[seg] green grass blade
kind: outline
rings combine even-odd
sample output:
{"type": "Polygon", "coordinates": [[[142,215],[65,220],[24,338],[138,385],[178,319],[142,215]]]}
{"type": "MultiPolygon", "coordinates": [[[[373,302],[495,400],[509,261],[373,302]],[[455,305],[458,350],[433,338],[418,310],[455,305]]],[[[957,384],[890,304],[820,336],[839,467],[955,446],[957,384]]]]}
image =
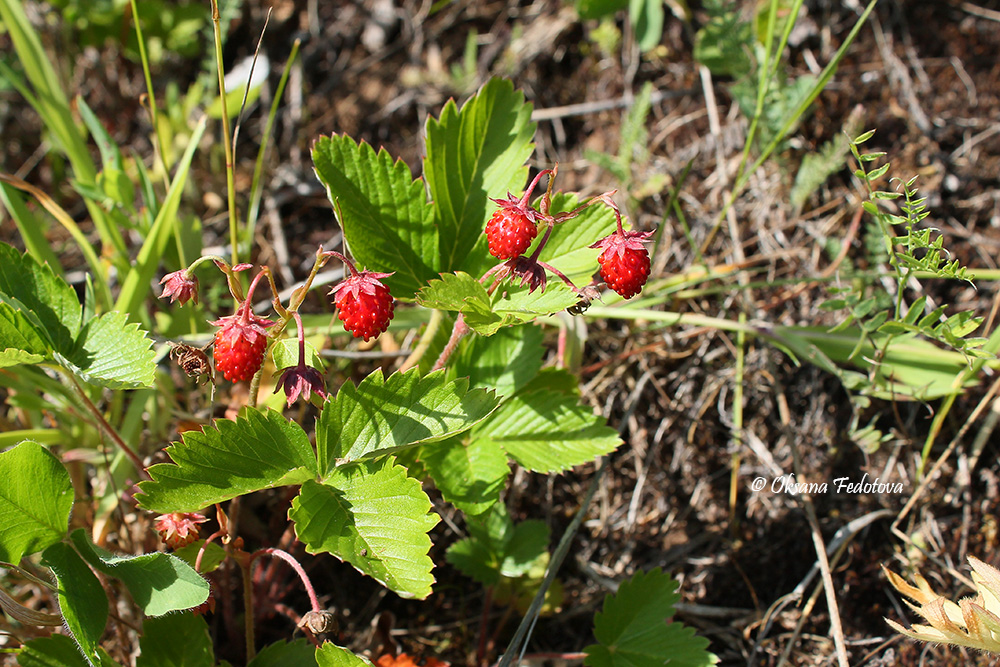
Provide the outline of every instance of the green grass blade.
{"type": "Polygon", "coordinates": [[[25,204],[23,199],[15,188],[5,183],[0,183],[0,198],[17,227],[25,244],[26,249],[31,256],[41,264],[47,264],[60,276],[64,275],[63,269],[44,234],[45,226],[25,204]]]}
{"type": "Polygon", "coordinates": [[[163,203],[146,239],[131,269],[125,279],[114,309],[128,313],[134,321],[145,321],[142,305],[149,290],[149,285],[158,266],[169,239],[177,222],[177,213],[194,153],[206,128],[207,116],[203,116],[195,128],[163,203]]]}

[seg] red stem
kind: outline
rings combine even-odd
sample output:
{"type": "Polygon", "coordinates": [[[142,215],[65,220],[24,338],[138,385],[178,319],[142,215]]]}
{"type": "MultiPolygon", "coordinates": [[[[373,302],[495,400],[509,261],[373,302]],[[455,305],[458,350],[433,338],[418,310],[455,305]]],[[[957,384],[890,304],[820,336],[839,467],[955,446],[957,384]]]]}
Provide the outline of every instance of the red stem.
{"type": "Polygon", "coordinates": [[[336,258],[340,260],[347,266],[350,271],[352,276],[356,276],[359,273],[356,268],[354,264],[344,255],[336,251],[326,251],[322,253],[325,256],[331,256],[336,258]]]}
{"type": "Polygon", "coordinates": [[[519,202],[519,206],[526,207],[533,191],[542,177],[554,173],[549,168],[538,173],[531,183],[519,202]]]}
{"type": "Polygon", "coordinates": [[[322,611],[317,596],[309,578],[299,562],[289,553],[280,549],[274,548],[266,548],[254,552],[251,556],[251,563],[259,557],[263,555],[271,556],[282,560],[289,564],[299,577],[310,599],[312,610],[317,612],[322,611]]]}

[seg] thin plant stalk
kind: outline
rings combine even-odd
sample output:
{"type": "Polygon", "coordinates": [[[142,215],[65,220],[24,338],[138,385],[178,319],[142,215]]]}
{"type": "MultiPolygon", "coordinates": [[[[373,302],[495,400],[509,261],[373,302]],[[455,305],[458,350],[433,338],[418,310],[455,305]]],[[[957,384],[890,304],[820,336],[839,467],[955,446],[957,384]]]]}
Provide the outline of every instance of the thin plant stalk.
{"type": "MultiPolygon", "coordinates": [[[[130,0],[132,14],[140,57],[149,101],[150,118],[153,129],[153,146],[163,170],[163,177],[165,185],[169,187],[169,170],[165,158],[158,120],[158,110],[144,38],[142,31],[136,0],[130,0]]],[[[178,250],[183,254],[182,245],[178,243],[178,250]]],[[[186,264],[182,258],[181,263],[186,264]]]]}
{"type": "Polygon", "coordinates": [[[249,242],[253,237],[254,231],[258,217],[262,189],[261,178],[265,156],[268,148],[279,104],[289,77],[291,69],[298,56],[301,40],[297,38],[293,43],[291,51],[280,79],[270,108],[258,151],[252,177],[246,225],[244,232],[245,241],[249,242]]]}
{"type": "Polygon", "coordinates": [[[214,29],[215,48],[220,96],[222,129],[226,167],[228,206],[232,265],[237,265],[239,256],[238,239],[238,224],[235,189],[234,172],[234,165],[235,159],[230,129],[224,72],[221,30],[221,18],[217,0],[210,0],[211,4],[214,29]]]}

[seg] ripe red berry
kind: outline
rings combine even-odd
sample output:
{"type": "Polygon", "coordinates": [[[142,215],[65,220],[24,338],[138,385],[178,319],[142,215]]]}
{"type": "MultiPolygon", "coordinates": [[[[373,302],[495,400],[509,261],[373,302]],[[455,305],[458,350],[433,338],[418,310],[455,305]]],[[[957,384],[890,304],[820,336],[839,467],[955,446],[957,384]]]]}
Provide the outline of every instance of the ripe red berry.
{"type": "Polygon", "coordinates": [[[393,299],[388,288],[379,279],[393,274],[362,271],[353,274],[331,290],[338,313],[338,317],[344,324],[345,330],[352,332],[355,338],[362,338],[366,341],[377,336],[386,331],[394,311],[393,299]]]}
{"type": "Polygon", "coordinates": [[[601,277],[610,289],[627,299],[639,293],[646,282],[650,272],[650,261],[649,254],[642,242],[651,236],[653,232],[624,232],[619,230],[590,246],[604,249],[598,258],[601,277]]]}
{"type": "Polygon", "coordinates": [[[521,256],[528,248],[537,235],[537,227],[530,216],[521,211],[518,207],[509,205],[506,200],[496,200],[500,205],[487,224],[485,230],[488,241],[489,251],[494,257],[503,260],[511,259],[521,256]]]}
{"type": "Polygon", "coordinates": [[[274,324],[270,320],[253,315],[250,311],[248,305],[245,303],[239,307],[234,315],[225,317],[210,323],[220,327],[216,334],[214,348],[215,367],[228,380],[234,382],[251,379],[262,366],[266,345],[266,327],[274,324]]]}

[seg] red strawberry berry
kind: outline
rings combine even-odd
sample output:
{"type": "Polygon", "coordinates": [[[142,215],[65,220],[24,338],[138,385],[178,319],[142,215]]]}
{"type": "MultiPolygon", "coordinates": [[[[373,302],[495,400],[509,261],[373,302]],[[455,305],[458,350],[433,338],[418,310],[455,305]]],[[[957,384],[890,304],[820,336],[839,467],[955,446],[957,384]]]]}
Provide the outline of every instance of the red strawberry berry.
{"type": "Polygon", "coordinates": [[[500,205],[487,224],[485,230],[488,241],[489,251],[492,255],[502,260],[512,259],[521,256],[528,248],[538,233],[536,225],[531,214],[527,214],[516,205],[516,200],[512,205],[511,200],[494,200],[500,205]]]}
{"type": "Polygon", "coordinates": [[[379,279],[393,275],[389,273],[379,273],[368,271],[357,272],[353,265],[347,264],[353,274],[331,290],[338,313],[338,317],[344,324],[345,330],[352,332],[355,338],[362,338],[366,341],[377,336],[386,331],[394,311],[393,299],[389,290],[379,279]]]}
{"type": "Polygon", "coordinates": [[[652,232],[625,232],[620,229],[591,246],[604,250],[598,258],[601,276],[608,287],[626,299],[639,294],[650,273],[650,262],[649,253],[642,243],[651,236],[652,232]]]}
{"type": "Polygon", "coordinates": [[[234,315],[225,317],[210,323],[220,327],[216,334],[214,348],[215,367],[229,381],[236,382],[251,379],[261,367],[266,347],[266,332],[265,327],[273,325],[273,321],[254,315],[249,311],[249,300],[240,306],[234,315]]]}

